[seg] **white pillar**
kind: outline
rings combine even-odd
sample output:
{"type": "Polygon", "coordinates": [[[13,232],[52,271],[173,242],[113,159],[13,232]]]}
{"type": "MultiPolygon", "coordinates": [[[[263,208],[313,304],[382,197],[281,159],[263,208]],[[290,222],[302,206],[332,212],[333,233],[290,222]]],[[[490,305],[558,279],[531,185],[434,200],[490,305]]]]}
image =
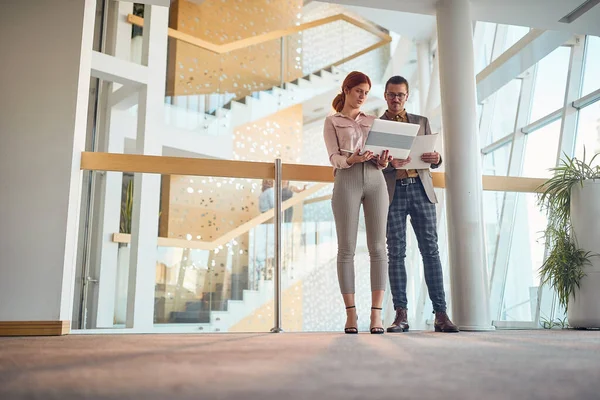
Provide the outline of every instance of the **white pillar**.
{"type": "MultiPolygon", "coordinates": [[[[0,17],[0,46],[2,57],[0,112],[0,263],[0,321],[45,321],[64,326],[71,323],[81,192],[80,157],[85,145],[94,23],[96,1],[48,0],[8,0],[2,2],[0,17]]],[[[41,323],[37,333],[45,332],[41,323]]],[[[65,333],[65,329],[46,333],[65,333]]]]}
{"type": "Polygon", "coordinates": [[[445,164],[447,201],[448,229],[452,302],[452,317],[462,330],[492,330],[489,308],[489,299],[484,235],[482,201],[482,176],[480,160],[480,148],[476,122],[476,93],[474,63],[473,38],[470,4],[468,0],[439,0],[436,6],[437,19],[440,83],[445,144],[445,164]]]}
{"type": "Polygon", "coordinates": [[[429,92],[430,76],[431,72],[429,56],[430,53],[429,48],[429,41],[419,41],[417,44],[418,80],[419,78],[419,96],[420,104],[419,113],[425,116],[427,103],[427,97],[429,92]]]}
{"type": "MultiPolygon", "coordinates": [[[[132,220],[132,233],[126,327],[146,330],[153,326],[155,285],[159,206],[161,176],[157,174],[146,174],[136,173],[134,179],[134,200],[132,220]]],[[[169,9],[165,7],[146,5],[144,14],[145,20],[142,51],[142,63],[148,67],[149,76],[148,83],[139,92],[138,122],[136,144],[137,153],[147,155],[162,155],[162,146],[161,135],[164,123],[164,106],[169,9]]]]}
{"type": "Polygon", "coordinates": [[[430,82],[429,89],[426,99],[426,105],[424,111],[424,115],[430,117],[431,113],[440,105],[440,98],[439,65],[439,53],[433,60],[433,65],[430,82]]]}

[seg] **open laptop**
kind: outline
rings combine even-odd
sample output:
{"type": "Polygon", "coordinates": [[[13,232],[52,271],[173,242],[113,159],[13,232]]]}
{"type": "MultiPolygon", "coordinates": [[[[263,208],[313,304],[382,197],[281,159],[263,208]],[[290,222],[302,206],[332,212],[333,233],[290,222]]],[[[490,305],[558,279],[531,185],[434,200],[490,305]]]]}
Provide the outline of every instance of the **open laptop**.
{"type": "Polygon", "coordinates": [[[398,159],[404,159],[408,158],[414,140],[420,128],[420,124],[405,123],[401,123],[394,121],[376,119],[373,124],[367,138],[365,148],[362,150],[367,150],[371,151],[375,154],[381,154],[382,151],[389,150],[389,154],[398,159]]]}

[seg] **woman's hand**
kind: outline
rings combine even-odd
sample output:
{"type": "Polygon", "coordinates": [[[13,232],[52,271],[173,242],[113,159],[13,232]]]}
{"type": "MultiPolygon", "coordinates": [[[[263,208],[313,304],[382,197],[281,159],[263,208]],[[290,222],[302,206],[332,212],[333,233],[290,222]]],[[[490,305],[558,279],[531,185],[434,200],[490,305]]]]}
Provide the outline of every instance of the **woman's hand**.
{"type": "Polygon", "coordinates": [[[379,155],[375,158],[377,158],[377,162],[382,168],[386,168],[387,167],[389,162],[393,161],[393,157],[389,154],[389,150],[384,150],[381,155],[379,155]]]}
{"type": "Polygon", "coordinates": [[[374,156],[372,152],[371,151],[367,151],[361,155],[360,154],[360,149],[357,149],[351,156],[347,158],[346,162],[350,165],[352,165],[356,163],[361,163],[369,160],[373,158],[374,156]]]}

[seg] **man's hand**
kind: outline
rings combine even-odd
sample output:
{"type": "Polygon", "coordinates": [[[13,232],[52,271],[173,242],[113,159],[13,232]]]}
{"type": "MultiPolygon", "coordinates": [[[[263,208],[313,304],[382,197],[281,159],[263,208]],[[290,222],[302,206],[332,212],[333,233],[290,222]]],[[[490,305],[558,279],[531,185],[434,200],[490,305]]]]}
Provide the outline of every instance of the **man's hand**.
{"type": "Polygon", "coordinates": [[[436,152],[430,152],[428,153],[424,153],[421,158],[422,161],[431,164],[439,164],[440,160],[440,154],[436,152]]]}
{"type": "Polygon", "coordinates": [[[403,167],[408,164],[411,160],[410,156],[406,159],[393,159],[391,162],[392,166],[396,169],[399,169],[403,167]]]}

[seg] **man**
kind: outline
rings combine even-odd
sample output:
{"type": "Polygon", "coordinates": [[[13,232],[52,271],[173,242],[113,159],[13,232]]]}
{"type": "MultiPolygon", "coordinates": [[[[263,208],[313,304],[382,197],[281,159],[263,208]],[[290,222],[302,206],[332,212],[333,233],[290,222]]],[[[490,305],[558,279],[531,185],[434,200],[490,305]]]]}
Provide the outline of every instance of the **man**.
{"type": "MultiPolygon", "coordinates": [[[[396,315],[394,322],[386,331],[391,332],[407,332],[409,328],[407,317],[407,297],[406,293],[407,279],[405,264],[406,248],[406,221],[409,214],[423,261],[425,278],[435,315],[434,329],[439,332],[458,332],[458,328],[450,320],[447,315],[441,263],[438,250],[436,220],[436,205],[437,201],[429,168],[416,170],[400,169],[410,161],[410,157],[405,160],[394,159],[389,167],[384,170],[390,198],[387,232],[390,283],[396,315]]],[[[419,115],[407,114],[404,107],[409,95],[409,85],[406,79],[400,76],[394,76],[386,82],[385,93],[388,108],[381,119],[420,124],[418,135],[426,135],[431,134],[428,118],[419,115]]],[[[421,161],[431,164],[431,168],[438,168],[442,161],[439,153],[432,152],[421,155],[421,161]]]]}

